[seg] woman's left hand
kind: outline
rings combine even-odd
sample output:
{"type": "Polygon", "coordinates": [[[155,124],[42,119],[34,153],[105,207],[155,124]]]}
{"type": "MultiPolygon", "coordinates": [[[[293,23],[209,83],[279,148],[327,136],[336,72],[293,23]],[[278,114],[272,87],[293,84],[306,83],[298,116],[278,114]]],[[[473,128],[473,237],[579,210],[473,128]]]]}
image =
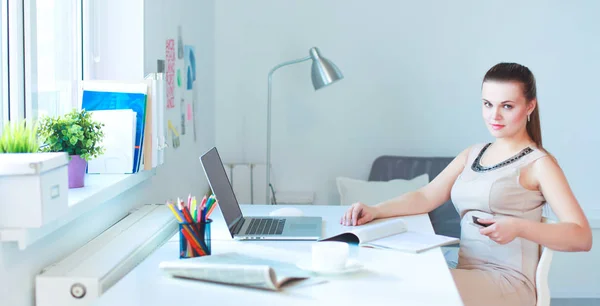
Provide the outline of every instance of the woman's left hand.
{"type": "Polygon", "coordinates": [[[499,244],[506,244],[514,240],[517,236],[519,232],[519,223],[517,218],[511,217],[504,217],[500,219],[478,219],[478,221],[484,224],[490,224],[489,226],[484,228],[480,229],[480,234],[488,236],[492,240],[499,244]]]}

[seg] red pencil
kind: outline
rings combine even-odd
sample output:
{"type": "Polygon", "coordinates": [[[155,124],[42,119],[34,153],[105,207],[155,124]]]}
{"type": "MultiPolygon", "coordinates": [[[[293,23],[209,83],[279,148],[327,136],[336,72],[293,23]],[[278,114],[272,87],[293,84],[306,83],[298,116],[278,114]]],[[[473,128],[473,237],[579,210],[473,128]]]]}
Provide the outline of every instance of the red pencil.
{"type": "Polygon", "coordinates": [[[200,245],[200,242],[194,238],[194,237],[188,226],[184,225],[182,234],[183,233],[186,239],[190,243],[194,250],[196,250],[201,256],[206,254],[200,245]]]}

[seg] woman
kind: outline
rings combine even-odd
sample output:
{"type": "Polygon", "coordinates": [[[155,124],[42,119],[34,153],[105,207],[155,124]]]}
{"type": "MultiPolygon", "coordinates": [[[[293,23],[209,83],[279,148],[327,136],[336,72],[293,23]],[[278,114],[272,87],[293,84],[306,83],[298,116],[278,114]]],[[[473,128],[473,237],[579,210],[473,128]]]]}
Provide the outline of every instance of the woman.
{"type": "Polygon", "coordinates": [[[587,220],[556,160],[542,147],[538,102],[536,96],[535,78],[527,67],[513,63],[500,63],[491,68],[484,77],[482,87],[482,111],[484,122],[495,139],[494,143],[473,145],[462,152],[429,184],[417,190],[372,206],[361,203],[354,203],[340,220],[343,225],[361,225],[378,218],[428,213],[451,198],[461,217],[461,238],[457,268],[450,270],[465,305],[525,305],[532,306],[536,304],[535,272],[539,257],[539,244],[558,251],[590,251],[592,243],[591,230],[587,220]],[[560,221],[554,224],[541,223],[542,207],[547,202],[560,221]],[[483,225],[477,225],[473,217],[483,225]]]}

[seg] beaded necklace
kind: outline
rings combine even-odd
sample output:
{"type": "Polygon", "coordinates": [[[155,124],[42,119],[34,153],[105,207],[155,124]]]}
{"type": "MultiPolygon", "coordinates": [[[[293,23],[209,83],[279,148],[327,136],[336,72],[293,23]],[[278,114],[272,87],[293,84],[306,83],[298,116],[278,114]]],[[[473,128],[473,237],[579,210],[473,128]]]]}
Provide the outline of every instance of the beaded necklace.
{"type": "Polygon", "coordinates": [[[533,148],[527,147],[522,150],[518,153],[512,157],[495,165],[487,167],[480,165],[480,161],[484,153],[491,144],[492,143],[487,143],[483,148],[473,162],[471,169],[476,172],[484,172],[489,171],[500,168],[513,163],[529,153],[533,152],[533,148]]]}

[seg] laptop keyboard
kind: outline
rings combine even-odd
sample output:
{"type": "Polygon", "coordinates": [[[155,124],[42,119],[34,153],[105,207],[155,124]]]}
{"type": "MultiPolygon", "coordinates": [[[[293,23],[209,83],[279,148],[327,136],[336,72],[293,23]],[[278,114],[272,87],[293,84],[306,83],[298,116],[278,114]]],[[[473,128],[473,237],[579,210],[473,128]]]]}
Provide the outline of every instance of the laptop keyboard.
{"type": "Polygon", "coordinates": [[[236,224],[233,230],[233,233],[238,234],[239,234],[240,231],[242,227],[245,222],[245,218],[244,220],[243,218],[239,220],[236,224]]]}
{"type": "Polygon", "coordinates": [[[284,226],[286,219],[266,218],[253,218],[250,222],[249,226],[246,232],[247,235],[278,235],[282,234],[284,226]]]}

